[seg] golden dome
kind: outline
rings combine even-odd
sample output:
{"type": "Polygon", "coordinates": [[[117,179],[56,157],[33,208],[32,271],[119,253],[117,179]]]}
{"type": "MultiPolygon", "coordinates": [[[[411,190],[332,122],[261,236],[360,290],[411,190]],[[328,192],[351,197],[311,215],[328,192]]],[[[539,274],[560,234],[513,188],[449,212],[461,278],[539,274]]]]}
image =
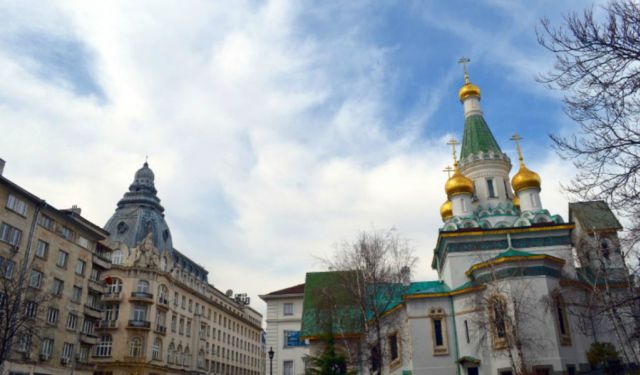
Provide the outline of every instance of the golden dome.
{"type": "Polygon", "coordinates": [[[447,220],[453,216],[452,205],[452,201],[448,200],[442,204],[440,208],[440,213],[443,221],[447,220]]]}
{"type": "Polygon", "coordinates": [[[460,194],[472,194],[474,190],[474,186],[473,181],[461,174],[458,169],[456,163],[454,173],[447,181],[445,185],[445,191],[448,196],[449,197],[460,194]]]}
{"type": "Polygon", "coordinates": [[[541,180],[540,176],[536,173],[530,170],[521,162],[519,171],[514,175],[511,181],[512,186],[515,192],[517,193],[522,190],[532,188],[540,189],[541,184],[541,180]]]}
{"type": "Polygon", "coordinates": [[[480,97],[481,92],[480,91],[479,87],[471,83],[467,79],[465,84],[460,88],[459,93],[459,97],[460,101],[464,101],[465,99],[469,97],[474,96],[480,97]]]}
{"type": "Polygon", "coordinates": [[[512,201],[514,206],[519,209],[520,207],[520,200],[518,196],[514,196],[513,200],[512,201]]]}

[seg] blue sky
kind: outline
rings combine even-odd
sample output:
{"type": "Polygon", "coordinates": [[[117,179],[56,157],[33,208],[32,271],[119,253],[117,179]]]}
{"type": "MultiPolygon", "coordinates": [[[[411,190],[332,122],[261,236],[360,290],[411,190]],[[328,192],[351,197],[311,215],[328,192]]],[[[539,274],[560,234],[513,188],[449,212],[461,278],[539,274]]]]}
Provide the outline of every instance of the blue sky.
{"type": "Polygon", "coordinates": [[[329,256],[336,243],[354,238],[360,230],[395,228],[412,242],[421,261],[413,276],[421,280],[435,277],[428,266],[440,221],[437,209],[445,199],[443,168],[451,161],[446,139],[462,135],[463,117],[457,93],[463,79],[458,57],[468,56],[472,81],[481,87],[484,114],[503,150],[515,156],[508,138],[516,131],[525,138],[523,146],[527,163],[543,177],[543,204],[552,211],[566,216],[566,200],[558,185],[573,173],[570,163],[560,160],[549,147],[549,132],[571,133],[575,128],[562,112],[559,94],[536,84],[534,77],[552,67],[552,56],[536,43],[535,28],[542,16],[558,22],[564,13],[589,5],[583,1],[386,1],[271,1],[54,2],[7,1],[0,4],[0,121],[3,131],[1,156],[8,162],[4,175],[61,208],[79,204],[87,218],[104,225],[147,154],[174,238],[174,245],[207,268],[214,286],[249,292],[257,309],[265,308],[256,295],[302,282],[306,271],[323,268],[318,258],[329,256]]]}

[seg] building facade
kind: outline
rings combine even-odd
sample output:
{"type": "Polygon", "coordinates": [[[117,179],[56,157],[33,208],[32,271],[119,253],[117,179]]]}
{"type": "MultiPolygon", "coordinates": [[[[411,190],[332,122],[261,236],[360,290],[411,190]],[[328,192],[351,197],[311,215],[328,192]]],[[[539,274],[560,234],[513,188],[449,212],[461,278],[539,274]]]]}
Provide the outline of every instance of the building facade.
{"type": "Polygon", "coordinates": [[[146,162],[135,174],[134,180],[104,228],[110,233],[107,242],[113,249],[111,270],[103,275],[108,291],[103,297],[104,315],[98,327],[99,337],[93,357],[101,374],[211,374],[256,375],[264,372],[264,353],[262,347],[262,316],[250,307],[246,295],[220,291],[208,282],[208,271],[174,247],[170,230],[164,218],[164,210],[156,193],[153,173],[146,162]]]}
{"type": "MultiPolygon", "coordinates": [[[[340,330],[346,329],[344,320],[331,328],[338,344],[356,339],[358,357],[353,366],[360,373],[383,374],[420,374],[510,375],[526,373],[547,374],[574,374],[589,369],[586,353],[594,342],[608,342],[613,344],[627,363],[633,363],[638,349],[632,338],[635,331],[635,321],[618,319],[597,304],[629,289],[628,272],[622,258],[617,232],[623,228],[604,202],[582,202],[569,204],[569,222],[545,208],[540,198],[541,177],[526,167],[517,135],[512,138],[518,151],[519,168],[510,178],[511,160],[501,149],[485,120],[480,104],[480,89],[470,82],[465,71],[465,83],[458,93],[464,108],[464,129],[459,159],[456,152],[457,141],[452,139],[454,168],[445,185],[446,200],[440,211],[443,222],[433,254],[432,267],[438,274],[438,280],[395,284],[387,288],[380,347],[374,333],[348,329],[349,337],[341,337],[340,330]]],[[[322,311],[319,290],[312,288],[320,279],[325,290],[336,276],[336,272],[306,274],[302,335],[311,339],[311,353],[317,355],[323,349],[322,332],[317,323],[322,311]]],[[[344,318],[350,307],[347,303],[339,307],[344,318]]],[[[622,310],[634,308],[628,304],[615,307],[622,310]]]]}
{"type": "Polygon", "coordinates": [[[267,365],[269,371],[275,374],[296,375],[301,375],[305,374],[306,365],[305,356],[309,354],[308,344],[300,335],[301,329],[304,293],[304,283],[259,296],[267,305],[266,325],[267,323],[266,347],[274,353],[272,360],[267,365]]]}
{"type": "Polygon", "coordinates": [[[80,209],[76,207],[66,210],[57,209],[3,176],[4,161],[0,160],[0,239],[0,267],[2,271],[0,282],[0,294],[2,302],[2,319],[1,340],[7,342],[6,348],[8,361],[4,364],[4,372],[10,374],[93,374],[95,367],[92,356],[97,341],[96,328],[102,318],[101,297],[106,289],[102,276],[110,269],[110,249],[103,243],[109,233],[82,217],[80,209]],[[6,341],[13,336],[5,326],[7,315],[26,327],[17,330],[13,340],[6,341]],[[18,301],[19,308],[11,310],[10,303],[18,301]]]}

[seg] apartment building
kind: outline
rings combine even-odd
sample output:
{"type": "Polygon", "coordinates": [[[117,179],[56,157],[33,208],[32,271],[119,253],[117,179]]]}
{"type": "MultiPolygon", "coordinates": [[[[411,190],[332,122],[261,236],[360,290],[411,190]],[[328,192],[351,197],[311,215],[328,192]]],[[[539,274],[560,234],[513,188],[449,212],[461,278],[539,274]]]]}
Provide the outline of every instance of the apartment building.
{"type": "MultiPolygon", "coordinates": [[[[0,159],[0,271],[0,305],[19,299],[20,307],[12,314],[2,314],[0,320],[12,319],[30,327],[19,331],[7,347],[7,361],[4,365],[4,372],[10,374],[92,374],[95,367],[92,363],[92,354],[98,338],[95,334],[95,327],[102,317],[101,306],[101,296],[106,290],[101,275],[110,268],[111,251],[103,242],[109,233],[81,216],[81,211],[77,206],[67,210],[58,209],[3,176],[4,162],[0,159]]],[[[12,337],[4,327],[0,331],[1,339],[12,337]]]]}
{"type": "Polygon", "coordinates": [[[135,174],[134,180],[104,228],[110,233],[107,242],[113,249],[111,269],[103,275],[108,289],[102,300],[104,305],[104,318],[98,326],[99,337],[94,356],[98,374],[213,374],[256,375],[264,373],[264,351],[261,343],[262,331],[261,324],[262,316],[250,307],[246,295],[220,291],[208,282],[208,271],[174,247],[170,230],[164,218],[164,211],[154,185],[154,175],[146,162],[135,174]]]}

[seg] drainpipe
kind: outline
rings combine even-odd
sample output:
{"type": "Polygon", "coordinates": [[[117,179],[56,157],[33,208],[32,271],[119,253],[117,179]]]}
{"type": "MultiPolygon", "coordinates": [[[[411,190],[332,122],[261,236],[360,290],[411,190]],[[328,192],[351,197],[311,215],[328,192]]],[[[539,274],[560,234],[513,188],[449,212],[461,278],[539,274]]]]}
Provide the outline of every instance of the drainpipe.
{"type": "Polygon", "coordinates": [[[456,323],[455,316],[455,310],[453,300],[453,296],[449,296],[451,311],[453,326],[454,346],[455,351],[454,355],[455,359],[457,374],[461,375],[460,366],[458,362],[459,357],[459,353],[458,340],[456,323]]]}

